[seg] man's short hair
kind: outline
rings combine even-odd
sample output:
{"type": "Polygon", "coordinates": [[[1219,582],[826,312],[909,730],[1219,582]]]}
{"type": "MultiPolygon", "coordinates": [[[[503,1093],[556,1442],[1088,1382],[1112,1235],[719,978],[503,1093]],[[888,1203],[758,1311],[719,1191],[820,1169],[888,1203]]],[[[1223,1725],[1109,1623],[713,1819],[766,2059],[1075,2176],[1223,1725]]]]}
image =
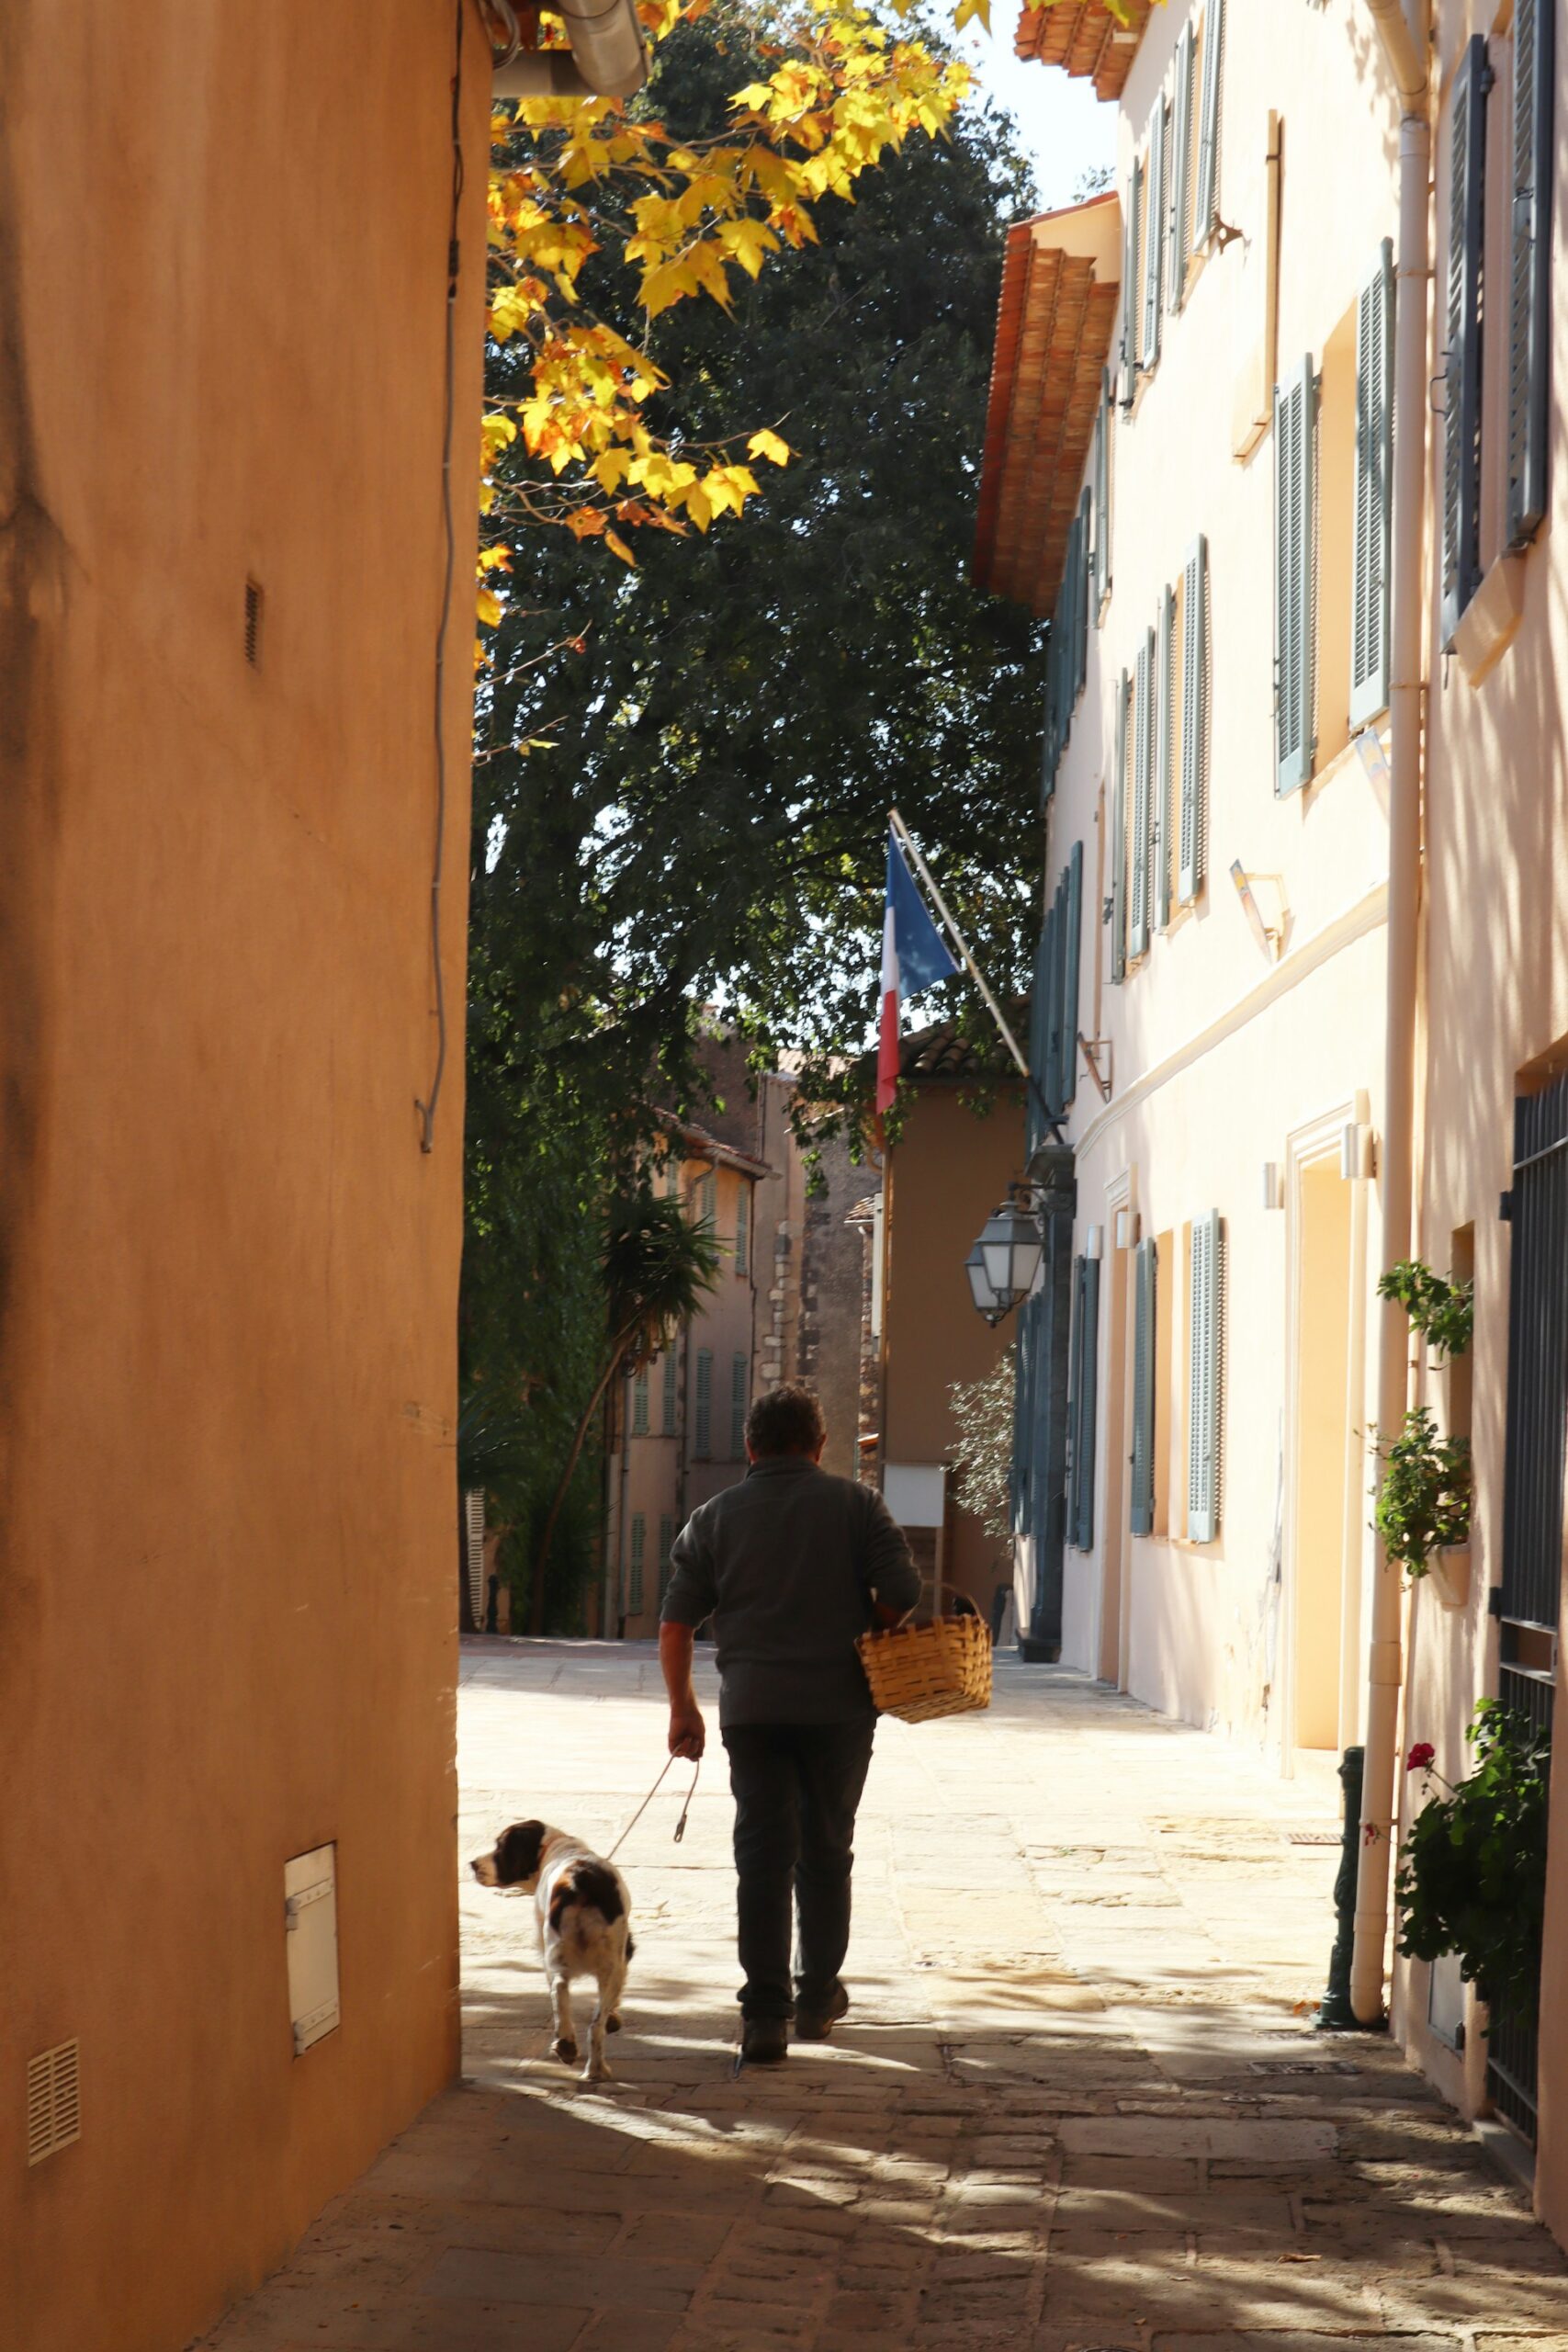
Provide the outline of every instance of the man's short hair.
{"type": "Polygon", "coordinates": [[[786,1385],[771,1390],[754,1400],[748,1413],[745,1435],[750,1451],[761,1458],[795,1454],[814,1454],[826,1438],[826,1425],[818,1399],[812,1390],[798,1385],[786,1385]]]}

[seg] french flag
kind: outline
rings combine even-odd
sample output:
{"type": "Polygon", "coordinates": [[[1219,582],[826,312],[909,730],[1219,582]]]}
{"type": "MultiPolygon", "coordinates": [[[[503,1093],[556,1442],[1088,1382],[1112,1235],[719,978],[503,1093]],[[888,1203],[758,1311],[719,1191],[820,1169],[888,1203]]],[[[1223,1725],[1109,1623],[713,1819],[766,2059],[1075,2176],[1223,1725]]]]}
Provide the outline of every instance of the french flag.
{"type": "Polygon", "coordinates": [[[958,969],[931,917],[891,826],[887,848],[886,900],[881,978],[881,1007],[876,1092],[876,1114],[883,1115],[895,1101],[900,1064],[900,1000],[916,995],[958,969]]]}

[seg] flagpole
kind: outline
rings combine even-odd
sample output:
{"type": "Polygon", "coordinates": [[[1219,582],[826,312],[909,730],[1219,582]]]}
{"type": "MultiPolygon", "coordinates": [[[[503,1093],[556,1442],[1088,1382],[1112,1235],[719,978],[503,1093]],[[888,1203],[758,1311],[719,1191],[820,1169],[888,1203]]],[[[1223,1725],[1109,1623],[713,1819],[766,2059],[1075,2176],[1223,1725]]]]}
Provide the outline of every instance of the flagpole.
{"type": "Polygon", "coordinates": [[[1019,1070],[1028,1080],[1031,1076],[1028,1063],[943,899],[919,849],[897,808],[890,809],[890,820],[895,832],[912,859],[939,915],[964,965],[977,987],[1019,1070]]]}

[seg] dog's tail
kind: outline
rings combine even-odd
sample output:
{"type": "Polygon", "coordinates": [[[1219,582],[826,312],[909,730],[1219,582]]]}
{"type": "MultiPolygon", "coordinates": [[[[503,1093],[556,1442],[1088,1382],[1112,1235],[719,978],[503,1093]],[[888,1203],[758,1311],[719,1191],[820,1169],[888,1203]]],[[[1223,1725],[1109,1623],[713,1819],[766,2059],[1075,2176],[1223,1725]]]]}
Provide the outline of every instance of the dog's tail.
{"type": "Polygon", "coordinates": [[[625,1907],[616,1876],[605,1863],[593,1860],[584,1860],[563,1870],[551,1891],[547,1917],[551,1929],[560,1934],[565,1913],[579,1906],[596,1909],[608,1926],[624,1915],[625,1907]]]}

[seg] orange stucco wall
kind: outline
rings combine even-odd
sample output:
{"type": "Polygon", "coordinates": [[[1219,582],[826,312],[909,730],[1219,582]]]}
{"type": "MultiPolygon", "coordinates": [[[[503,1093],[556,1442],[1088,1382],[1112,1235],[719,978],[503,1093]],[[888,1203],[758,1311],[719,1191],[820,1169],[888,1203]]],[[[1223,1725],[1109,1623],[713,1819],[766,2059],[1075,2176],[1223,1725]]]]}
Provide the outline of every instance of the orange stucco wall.
{"type": "Polygon", "coordinates": [[[461,116],[468,174],[456,389],[457,592],[444,729],[449,765],[443,962],[454,1025],[434,1152],[422,1154],[414,1109],[435,1053],[428,898],[436,813],[432,710],[442,561],[441,474],[454,6],[390,0],[375,10],[172,0],[76,10],[12,0],[0,17],[0,763],[7,817],[0,887],[1,1283],[0,1287],[0,2336],[10,2352],[170,2352],[278,2259],[312,2214],[454,2071],[455,1302],[460,1235],[462,940],[481,215],[489,69],[471,12],[461,116]],[[296,2061],[287,1997],[284,1860],[327,1839],[338,1847],[342,2028],[296,2061]],[[83,2138],[28,2170],[21,2133],[27,2057],[72,2036],[81,2040],[83,2138]],[[246,578],[265,592],[258,666],[243,646],[246,578]]]}
{"type": "MultiPolygon", "coordinates": [[[[881,1457],[885,1464],[933,1464],[947,1462],[957,1434],[949,1395],[951,1384],[982,1378],[1014,1340],[1012,1321],[993,1330],[975,1309],[964,1263],[971,1245],[1024,1164],[1022,1108],[999,1101],[988,1116],[978,1116],[954,1083],[921,1083],[886,1163],[886,1278],[883,1327],[881,1457]]],[[[954,1504],[950,1486],[943,1572],[945,1583],[969,1593],[986,1611],[998,1584],[1011,1584],[1012,1564],[972,1514],[954,1504]]]]}

